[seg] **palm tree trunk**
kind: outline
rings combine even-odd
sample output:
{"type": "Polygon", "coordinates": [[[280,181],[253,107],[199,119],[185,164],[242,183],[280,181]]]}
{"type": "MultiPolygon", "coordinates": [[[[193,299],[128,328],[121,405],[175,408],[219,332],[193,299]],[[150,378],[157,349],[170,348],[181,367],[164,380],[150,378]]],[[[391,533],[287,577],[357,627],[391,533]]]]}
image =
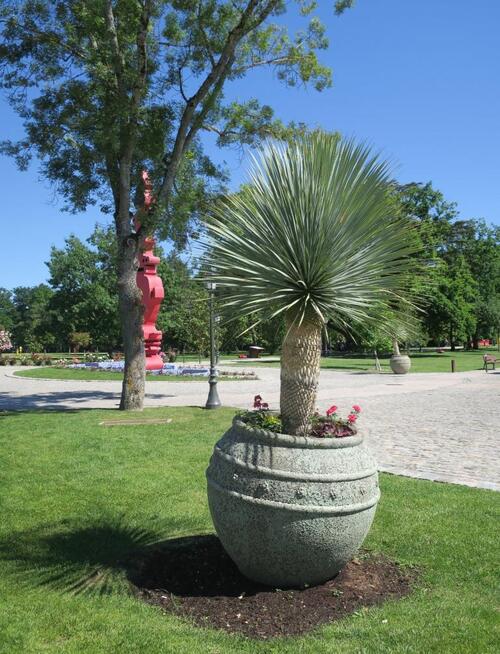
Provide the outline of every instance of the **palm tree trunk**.
{"type": "Polygon", "coordinates": [[[393,354],[397,356],[400,356],[400,352],[399,345],[397,339],[393,339],[392,341],[393,347],[393,354]]]}
{"type": "Polygon", "coordinates": [[[307,432],[311,417],[316,408],[316,401],[320,369],[321,343],[321,332],[322,326],[320,321],[304,322],[299,326],[293,324],[291,320],[287,320],[285,340],[283,344],[281,360],[281,384],[280,403],[283,432],[292,435],[302,435],[307,432]]]}

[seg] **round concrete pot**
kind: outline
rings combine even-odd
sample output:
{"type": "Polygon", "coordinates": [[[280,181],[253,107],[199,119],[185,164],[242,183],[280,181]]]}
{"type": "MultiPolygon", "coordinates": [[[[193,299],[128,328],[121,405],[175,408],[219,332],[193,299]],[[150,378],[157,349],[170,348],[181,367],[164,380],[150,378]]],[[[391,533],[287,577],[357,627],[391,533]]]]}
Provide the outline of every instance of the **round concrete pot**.
{"type": "Polygon", "coordinates": [[[258,582],[280,588],[319,584],[333,577],[354,555],[362,543],[371,525],[380,495],[376,462],[358,434],[340,439],[330,438],[325,439],[297,437],[251,428],[236,418],[232,426],[215,446],[207,473],[209,506],[216,531],[225,549],[243,574],[258,582]]]}
{"type": "Polygon", "coordinates": [[[404,374],[408,373],[411,367],[411,360],[409,356],[405,355],[392,355],[390,359],[390,366],[394,374],[404,374]]]}

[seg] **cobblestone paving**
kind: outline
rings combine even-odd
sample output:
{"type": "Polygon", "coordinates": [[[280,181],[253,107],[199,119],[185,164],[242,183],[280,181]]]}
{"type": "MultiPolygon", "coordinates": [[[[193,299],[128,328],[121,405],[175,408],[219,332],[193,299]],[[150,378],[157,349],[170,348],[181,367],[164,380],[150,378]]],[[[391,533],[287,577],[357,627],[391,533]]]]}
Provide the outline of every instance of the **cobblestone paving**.
{"type": "MultiPolygon", "coordinates": [[[[450,482],[500,491],[500,372],[489,372],[411,374],[403,376],[340,372],[325,370],[321,375],[318,405],[322,411],[335,402],[345,415],[353,403],[361,404],[363,410],[360,425],[383,471],[443,482],[450,482]]],[[[13,369],[0,369],[0,409],[66,409],[102,407],[113,408],[119,404],[120,382],[48,381],[12,377],[13,369]]],[[[259,380],[219,383],[219,392],[224,405],[248,408],[254,395],[259,393],[276,408],[279,402],[279,370],[275,368],[258,368],[259,380]]],[[[151,382],[147,384],[146,406],[204,405],[207,395],[207,384],[199,382],[151,382]]]]}

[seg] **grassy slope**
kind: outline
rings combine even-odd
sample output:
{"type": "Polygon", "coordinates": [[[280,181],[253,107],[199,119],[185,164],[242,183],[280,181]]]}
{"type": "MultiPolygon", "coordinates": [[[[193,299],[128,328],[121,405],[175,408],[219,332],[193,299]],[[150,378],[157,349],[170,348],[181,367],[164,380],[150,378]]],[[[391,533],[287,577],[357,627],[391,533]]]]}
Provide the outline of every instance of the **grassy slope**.
{"type": "MultiPolygon", "coordinates": [[[[462,372],[481,369],[483,365],[482,357],[486,353],[490,353],[500,359],[500,355],[495,348],[482,348],[478,351],[464,351],[451,352],[447,351],[441,354],[431,352],[411,354],[412,372],[451,372],[451,359],[455,359],[457,371],[462,372]]],[[[321,357],[321,369],[338,369],[364,371],[375,371],[375,359],[370,356],[349,354],[345,356],[321,357]]],[[[266,366],[279,367],[279,357],[272,361],[257,361],[257,366],[266,366]]],[[[383,371],[390,372],[389,357],[379,359],[383,371]]],[[[256,361],[245,360],[234,365],[254,365],[256,361]]]]}
{"type": "Polygon", "coordinates": [[[63,653],[68,654],[215,654],[432,653],[465,652],[485,654],[498,651],[495,574],[499,553],[497,529],[500,493],[382,475],[382,499],[367,545],[409,565],[419,565],[423,571],[420,587],[407,599],[364,611],[300,639],[257,643],[210,630],[200,630],[185,621],[168,616],[126,594],[119,561],[149,535],[157,539],[212,531],[205,495],[204,471],[214,442],[228,425],[232,414],[230,409],[211,412],[188,408],[146,410],[145,415],[174,419],[169,425],[138,427],[102,427],[97,424],[105,417],[127,417],[110,411],[46,412],[0,415],[0,457],[3,461],[0,532],[0,652],[7,654],[63,653]],[[113,593],[73,595],[65,590],[66,586],[97,568],[111,571],[113,593]]]}

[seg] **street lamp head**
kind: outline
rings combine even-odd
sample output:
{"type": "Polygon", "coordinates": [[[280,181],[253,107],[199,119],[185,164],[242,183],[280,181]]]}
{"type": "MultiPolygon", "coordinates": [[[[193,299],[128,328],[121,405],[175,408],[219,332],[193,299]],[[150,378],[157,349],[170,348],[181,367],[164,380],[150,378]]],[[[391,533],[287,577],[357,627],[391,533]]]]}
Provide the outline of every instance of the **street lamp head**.
{"type": "Polygon", "coordinates": [[[206,282],[206,288],[210,291],[215,291],[216,287],[216,283],[214,282],[206,282]]]}

